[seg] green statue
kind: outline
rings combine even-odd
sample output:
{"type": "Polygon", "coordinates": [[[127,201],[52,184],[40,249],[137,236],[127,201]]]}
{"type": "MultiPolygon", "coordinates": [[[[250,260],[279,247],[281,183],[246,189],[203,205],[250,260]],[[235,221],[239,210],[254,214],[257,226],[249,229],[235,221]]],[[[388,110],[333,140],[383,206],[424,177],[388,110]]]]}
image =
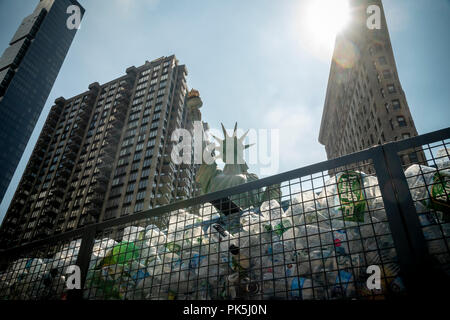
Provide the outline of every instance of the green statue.
{"type": "MultiPolygon", "coordinates": [[[[203,161],[196,175],[196,182],[199,183],[204,194],[213,192],[229,188],[259,179],[256,174],[248,172],[248,167],[243,157],[243,151],[251,146],[242,144],[248,132],[248,131],[240,138],[237,137],[237,122],[234,128],[233,135],[229,137],[222,123],[224,139],[213,136],[213,138],[217,140],[219,144],[220,155],[216,156],[216,159],[220,157],[225,164],[223,170],[219,168],[215,161],[209,165],[203,161]]],[[[280,184],[263,189],[253,189],[243,194],[239,194],[231,196],[231,201],[242,209],[252,207],[259,207],[262,202],[273,199],[280,201],[281,195],[280,184]]],[[[198,91],[191,90],[188,96],[187,105],[191,114],[197,114],[202,104],[198,91]]],[[[203,151],[207,144],[203,143],[203,151]]]]}

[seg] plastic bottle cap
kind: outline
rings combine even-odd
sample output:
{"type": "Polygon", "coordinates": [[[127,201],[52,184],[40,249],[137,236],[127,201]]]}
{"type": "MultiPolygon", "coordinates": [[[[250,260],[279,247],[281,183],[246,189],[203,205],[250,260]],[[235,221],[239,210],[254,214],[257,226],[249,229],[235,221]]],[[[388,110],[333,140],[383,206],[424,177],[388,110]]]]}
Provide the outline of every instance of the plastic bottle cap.
{"type": "Polygon", "coordinates": [[[231,246],[230,244],[229,250],[231,254],[235,255],[239,254],[240,250],[239,247],[236,246],[232,244],[231,246]]]}
{"type": "Polygon", "coordinates": [[[252,293],[257,293],[259,291],[259,287],[258,283],[253,283],[255,282],[248,284],[246,290],[247,288],[247,292],[252,293]]]}

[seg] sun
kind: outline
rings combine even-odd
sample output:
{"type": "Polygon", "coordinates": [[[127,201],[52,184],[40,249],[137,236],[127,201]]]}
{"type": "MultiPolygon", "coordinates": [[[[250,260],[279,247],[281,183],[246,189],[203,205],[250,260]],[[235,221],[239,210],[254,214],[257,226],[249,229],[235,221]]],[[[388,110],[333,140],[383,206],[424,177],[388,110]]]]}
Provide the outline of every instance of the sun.
{"type": "Polygon", "coordinates": [[[328,53],[333,50],[336,35],[346,27],[350,20],[350,10],[348,0],[306,0],[300,9],[299,20],[299,29],[302,35],[303,45],[317,53],[324,53],[324,51],[328,53]]]}

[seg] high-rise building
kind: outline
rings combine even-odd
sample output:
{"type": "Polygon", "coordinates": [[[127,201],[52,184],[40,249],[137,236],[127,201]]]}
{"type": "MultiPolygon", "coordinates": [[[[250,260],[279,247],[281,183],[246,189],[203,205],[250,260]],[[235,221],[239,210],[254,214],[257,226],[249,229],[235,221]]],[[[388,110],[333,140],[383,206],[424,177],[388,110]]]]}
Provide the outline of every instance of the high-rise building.
{"type": "MultiPolygon", "coordinates": [[[[381,0],[351,0],[350,4],[351,12],[351,23],[337,36],[332,61],[321,124],[319,142],[325,145],[328,160],[371,147],[375,145],[407,138],[418,135],[414,124],[405,95],[400,82],[381,0]],[[380,29],[369,29],[367,20],[376,17],[366,13],[369,5],[374,5],[380,8],[380,29]]],[[[420,161],[422,153],[406,152],[402,157],[404,164],[420,161]]],[[[369,26],[378,21],[369,20],[369,26]]]]}
{"type": "Polygon", "coordinates": [[[26,17],[11,40],[7,48],[0,59],[0,132],[0,200],[2,199],[6,191],[50,92],[77,30],[76,28],[71,29],[67,28],[67,21],[71,16],[66,12],[69,6],[76,5],[80,10],[80,21],[84,10],[76,0],[41,0],[32,14],[26,17]]]}
{"type": "Polygon", "coordinates": [[[138,212],[192,196],[196,189],[194,164],[175,164],[170,154],[175,142],[170,141],[175,128],[184,128],[192,132],[194,119],[201,119],[201,112],[197,109],[194,113],[186,107],[187,87],[186,82],[187,70],[184,65],[179,65],[175,56],[158,58],[139,67],[128,67],[125,75],[102,85],[93,82],[87,91],[68,99],[58,98],[50,112],[7,213],[0,231],[3,245],[9,246],[77,228],[90,223],[103,221],[138,212]]]}

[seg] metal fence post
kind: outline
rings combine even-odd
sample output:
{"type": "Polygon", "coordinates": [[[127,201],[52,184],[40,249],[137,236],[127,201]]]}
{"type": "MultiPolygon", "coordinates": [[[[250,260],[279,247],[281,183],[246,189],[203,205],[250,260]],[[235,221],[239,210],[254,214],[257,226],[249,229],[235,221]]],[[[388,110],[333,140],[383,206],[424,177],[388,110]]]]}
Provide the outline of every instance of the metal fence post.
{"type": "Polygon", "coordinates": [[[396,214],[399,214],[403,223],[411,250],[411,263],[413,263],[413,270],[414,274],[411,274],[415,293],[419,296],[423,297],[434,294],[438,294],[447,287],[450,286],[448,277],[439,268],[435,268],[431,255],[429,253],[421,225],[409,188],[399,155],[398,143],[389,143],[382,146],[383,153],[386,165],[390,178],[390,183],[392,187],[392,200],[396,201],[396,205],[398,209],[396,214]]]}
{"type": "Polygon", "coordinates": [[[87,274],[89,267],[90,260],[95,239],[96,231],[96,226],[92,226],[87,228],[87,230],[83,233],[82,242],[78,254],[76,265],[80,268],[81,276],[81,289],[74,289],[69,291],[68,296],[68,300],[81,300],[83,297],[83,291],[86,281],[87,274]]]}
{"type": "Polygon", "coordinates": [[[379,186],[383,200],[387,218],[389,223],[390,229],[395,246],[401,275],[408,293],[413,295],[417,295],[417,277],[418,271],[416,267],[413,250],[409,238],[397,199],[396,192],[389,170],[386,163],[384,150],[382,146],[373,148],[373,164],[376,171],[376,175],[378,179],[379,186]]]}

